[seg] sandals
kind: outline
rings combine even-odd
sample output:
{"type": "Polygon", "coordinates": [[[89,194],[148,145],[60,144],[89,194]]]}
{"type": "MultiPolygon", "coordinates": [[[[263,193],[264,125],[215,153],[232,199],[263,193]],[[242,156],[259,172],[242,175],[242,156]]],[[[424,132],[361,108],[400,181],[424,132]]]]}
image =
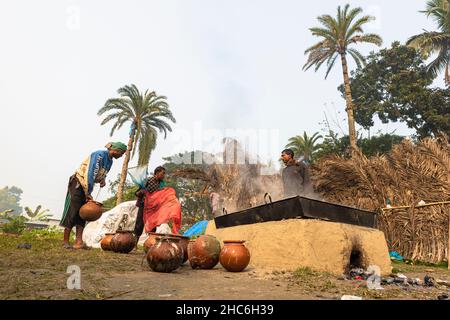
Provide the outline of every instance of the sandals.
{"type": "Polygon", "coordinates": [[[73,246],[69,244],[64,244],[63,247],[65,249],[73,249],[73,246]]]}

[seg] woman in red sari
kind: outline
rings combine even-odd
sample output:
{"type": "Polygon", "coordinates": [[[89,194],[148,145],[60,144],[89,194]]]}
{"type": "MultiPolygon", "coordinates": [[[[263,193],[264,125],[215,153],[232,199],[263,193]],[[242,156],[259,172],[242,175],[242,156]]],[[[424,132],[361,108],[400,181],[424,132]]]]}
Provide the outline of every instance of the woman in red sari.
{"type": "Polygon", "coordinates": [[[176,196],[176,192],[173,188],[167,187],[164,179],[166,170],[162,167],[157,167],[154,172],[154,176],[146,181],[145,188],[137,191],[138,200],[137,204],[139,208],[135,230],[135,235],[139,237],[145,229],[146,233],[155,231],[159,225],[172,221],[172,233],[177,234],[181,227],[181,206],[176,196]]]}

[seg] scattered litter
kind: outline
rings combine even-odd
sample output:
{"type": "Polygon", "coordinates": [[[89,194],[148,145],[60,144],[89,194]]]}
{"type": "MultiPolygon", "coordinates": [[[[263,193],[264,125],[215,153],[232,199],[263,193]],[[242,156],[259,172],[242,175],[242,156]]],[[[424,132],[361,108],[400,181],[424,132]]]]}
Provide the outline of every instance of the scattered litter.
{"type": "Polygon", "coordinates": [[[410,278],[412,279],[408,279],[408,283],[411,285],[421,285],[421,280],[418,278],[410,278]]]}
{"type": "Polygon", "coordinates": [[[438,285],[441,285],[445,286],[450,287],[450,283],[449,282],[445,280],[437,279],[436,282],[438,285]]]}
{"type": "Polygon", "coordinates": [[[20,244],[16,247],[19,249],[31,249],[32,247],[32,245],[30,244],[20,244]]]}
{"type": "Polygon", "coordinates": [[[363,300],[362,297],[349,295],[343,295],[341,298],[341,300],[363,300]]]}
{"type": "Polygon", "coordinates": [[[389,277],[387,278],[382,278],[382,282],[383,284],[387,284],[389,285],[394,283],[395,279],[393,277],[389,277]]]}
{"type": "Polygon", "coordinates": [[[158,297],[163,298],[170,297],[173,295],[171,294],[160,294],[162,295],[158,295],[158,297]]]}
{"type": "Polygon", "coordinates": [[[438,295],[438,300],[449,300],[449,298],[448,294],[443,294],[439,296],[438,295]]]}
{"type": "Polygon", "coordinates": [[[424,285],[430,287],[432,287],[436,286],[436,280],[434,278],[427,275],[424,278],[424,285]]]}
{"type": "Polygon", "coordinates": [[[395,283],[399,283],[408,284],[408,279],[405,275],[401,274],[397,274],[394,280],[395,283]]]}

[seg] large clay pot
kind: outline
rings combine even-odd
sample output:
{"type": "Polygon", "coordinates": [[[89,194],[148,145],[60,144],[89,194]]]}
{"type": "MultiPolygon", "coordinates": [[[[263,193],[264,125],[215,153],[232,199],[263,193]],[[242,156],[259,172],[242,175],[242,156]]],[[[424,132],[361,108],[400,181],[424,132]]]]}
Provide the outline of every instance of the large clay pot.
{"type": "Polygon", "coordinates": [[[169,273],[175,270],[182,264],[184,253],[179,243],[181,239],[175,237],[162,236],[164,237],[156,237],[156,244],[152,246],[148,249],[147,257],[147,261],[149,266],[153,271],[158,272],[162,272],[169,273]]]}
{"type": "Polygon", "coordinates": [[[190,247],[188,252],[190,264],[193,269],[199,268],[202,269],[212,269],[217,265],[219,261],[219,257],[221,249],[220,243],[214,236],[208,235],[203,235],[196,239],[195,242],[189,244],[190,247]]]}
{"type": "Polygon", "coordinates": [[[94,221],[98,220],[101,216],[103,212],[103,204],[99,202],[91,200],[87,201],[79,210],[79,214],[82,219],[86,221],[94,221]]]}
{"type": "Polygon", "coordinates": [[[136,244],[136,238],[132,232],[130,231],[117,231],[117,232],[113,237],[110,244],[111,250],[117,253],[127,253],[131,252],[134,248],[136,244]]]}
{"type": "Polygon", "coordinates": [[[145,253],[147,253],[150,247],[156,244],[157,240],[155,239],[158,237],[164,237],[166,236],[171,237],[175,237],[180,239],[179,245],[182,247],[184,254],[184,258],[182,262],[183,265],[188,259],[188,255],[187,248],[188,250],[189,237],[184,236],[180,235],[170,234],[163,234],[159,233],[149,232],[148,234],[147,232],[148,238],[145,240],[144,245],[144,249],[145,253]]]}
{"type": "Polygon", "coordinates": [[[165,234],[157,233],[153,232],[149,232],[148,234],[147,232],[148,237],[145,241],[143,246],[145,254],[146,253],[148,253],[149,248],[154,245],[155,245],[157,241],[156,239],[157,237],[161,237],[168,236],[165,234]]]}
{"type": "Polygon", "coordinates": [[[244,244],[245,241],[239,240],[224,240],[224,246],[221,251],[220,256],[220,262],[223,267],[228,271],[233,272],[240,272],[244,270],[248,265],[250,261],[250,253],[244,244]]]}
{"type": "Polygon", "coordinates": [[[184,254],[182,264],[184,264],[188,259],[188,245],[190,241],[190,238],[185,236],[179,235],[172,235],[170,236],[176,237],[180,239],[179,245],[182,247],[184,254]]]}
{"type": "Polygon", "coordinates": [[[111,251],[111,243],[112,239],[115,234],[116,233],[106,233],[102,239],[100,243],[101,248],[105,251],[111,251]]]}

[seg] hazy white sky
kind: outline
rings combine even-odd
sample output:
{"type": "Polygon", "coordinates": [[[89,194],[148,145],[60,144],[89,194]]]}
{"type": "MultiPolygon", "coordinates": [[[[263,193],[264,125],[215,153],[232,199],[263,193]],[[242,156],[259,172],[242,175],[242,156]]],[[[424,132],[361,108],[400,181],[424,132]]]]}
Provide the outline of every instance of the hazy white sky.
{"type": "MultiPolygon", "coordinates": [[[[46,0],[36,1],[2,0],[0,4],[0,29],[2,44],[0,52],[0,135],[3,154],[0,169],[0,187],[15,185],[24,190],[22,206],[44,205],[56,217],[60,217],[69,177],[88,154],[103,147],[110,140],[127,141],[128,128],[123,129],[111,139],[109,133],[111,126],[101,126],[97,111],[108,98],[116,96],[116,90],[123,85],[133,83],[143,90],[148,88],[166,96],[177,120],[174,133],[165,140],[159,138],[157,148],[151,158],[150,170],[160,164],[163,156],[191,149],[190,139],[178,140],[192,135],[194,127],[223,130],[230,128],[249,128],[257,130],[278,130],[278,144],[272,145],[270,155],[275,160],[288,138],[306,131],[310,133],[320,131],[325,111],[330,118],[335,116],[335,110],[340,111],[339,119],[344,120],[344,101],[336,89],[343,80],[339,64],[325,82],[323,70],[317,73],[300,71],[305,61],[304,50],[316,41],[307,29],[317,25],[316,16],[327,13],[334,14],[337,6],[347,2],[331,0],[314,1],[286,0],[275,1],[251,0],[242,1],[156,0],[152,1],[46,0]]],[[[433,22],[417,11],[424,9],[425,0],[374,0],[370,1],[346,1],[379,18],[364,31],[380,33],[385,47],[395,40],[405,41],[409,36],[434,27],[433,22]]],[[[382,125],[376,127],[384,132],[411,133],[403,124],[382,125]]],[[[114,163],[108,178],[114,178],[121,169],[121,159],[114,163]]],[[[366,54],[376,47],[363,45],[360,49],[366,54]]],[[[105,189],[99,199],[108,196],[105,189]]]]}

